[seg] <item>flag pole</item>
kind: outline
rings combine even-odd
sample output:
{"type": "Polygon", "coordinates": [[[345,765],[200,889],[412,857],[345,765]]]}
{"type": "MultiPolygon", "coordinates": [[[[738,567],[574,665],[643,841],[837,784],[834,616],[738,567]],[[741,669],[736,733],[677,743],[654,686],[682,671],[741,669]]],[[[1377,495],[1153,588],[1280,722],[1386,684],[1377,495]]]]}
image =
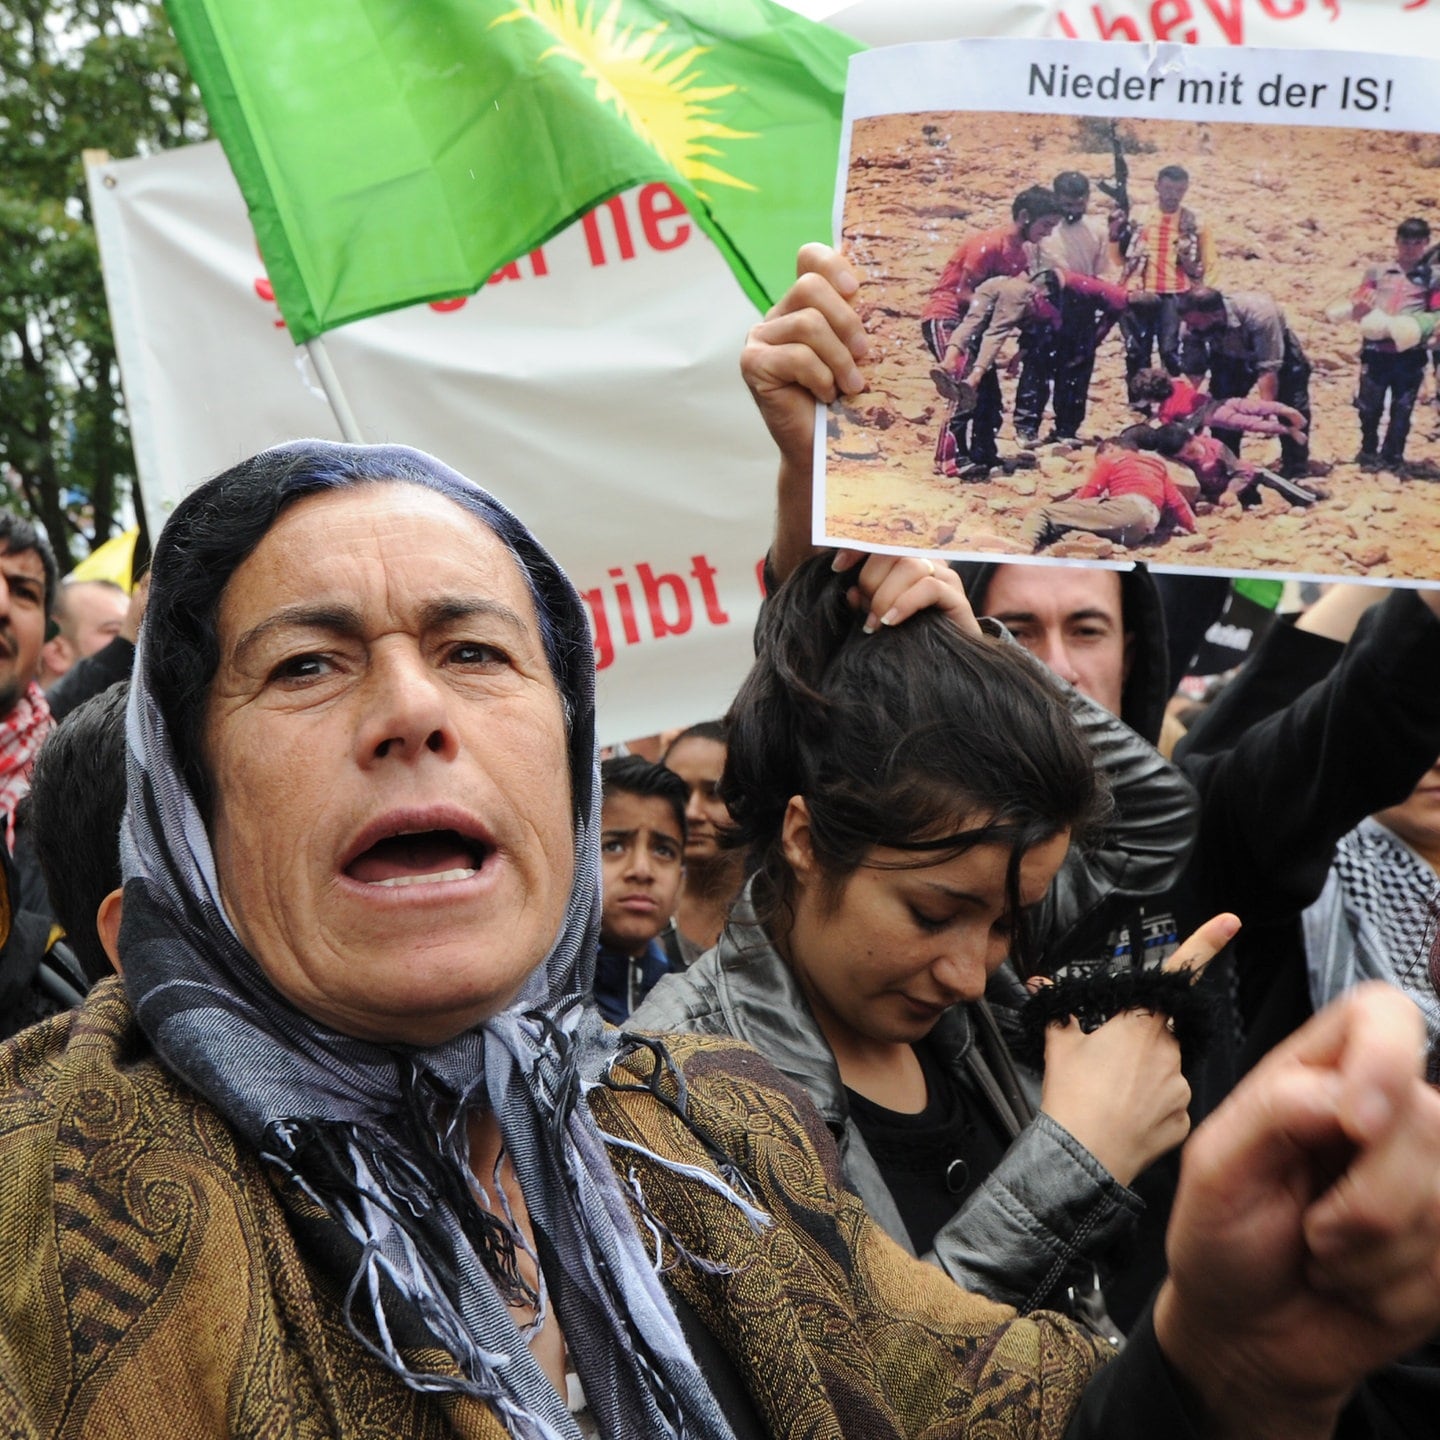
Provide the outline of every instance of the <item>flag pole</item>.
{"type": "Polygon", "coordinates": [[[332,364],[321,335],[304,344],[345,442],[356,444],[364,443],[358,424],[332,364]]]}

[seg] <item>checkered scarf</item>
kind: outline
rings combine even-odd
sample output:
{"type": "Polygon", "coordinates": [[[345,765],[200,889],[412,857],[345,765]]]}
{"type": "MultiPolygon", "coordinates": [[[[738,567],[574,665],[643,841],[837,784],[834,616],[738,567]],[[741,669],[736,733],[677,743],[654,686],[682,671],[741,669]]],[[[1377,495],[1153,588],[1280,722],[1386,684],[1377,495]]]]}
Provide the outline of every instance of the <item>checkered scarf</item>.
{"type": "Polygon", "coordinates": [[[54,724],[48,704],[37,683],[32,680],[11,711],[0,723],[0,813],[5,823],[7,848],[13,849],[15,811],[20,801],[29,792],[31,772],[40,747],[54,724]]]}
{"type": "Polygon", "coordinates": [[[1369,817],[1341,840],[1322,896],[1305,912],[1303,919],[1312,1001],[1318,1008],[1362,980],[1380,979],[1403,990],[1420,1008],[1426,1020],[1430,1058],[1428,1067],[1431,1081],[1440,1080],[1440,1000],[1431,966],[1437,912],[1440,908],[1440,876],[1393,832],[1369,817]]]}

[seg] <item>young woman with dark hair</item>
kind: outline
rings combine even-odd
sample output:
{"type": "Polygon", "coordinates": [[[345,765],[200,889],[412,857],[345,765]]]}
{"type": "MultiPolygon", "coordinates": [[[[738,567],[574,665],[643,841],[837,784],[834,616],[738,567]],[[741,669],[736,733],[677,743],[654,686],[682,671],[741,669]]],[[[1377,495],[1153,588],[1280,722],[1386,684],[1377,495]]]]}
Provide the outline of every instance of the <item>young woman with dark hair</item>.
{"type": "Polygon", "coordinates": [[[724,802],[718,795],[718,784],[726,761],[727,737],[723,722],[704,720],[681,731],[668,745],[660,762],[680,777],[687,786],[685,874],[668,948],[676,969],[686,967],[715,944],[744,879],[744,855],[723,843],[731,820],[724,802]]]}
{"type": "Polygon", "coordinates": [[[1189,840],[1189,788],[1155,753],[1109,714],[1056,681],[1000,630],[981,630],[953,573],[874,556],[849,587],[817,556],[774,595],[761,622],[758,660],[729,713],[729,754],[721,790],[755,870],[718,946],[688,971],[661,982],[631,1024],[729,1033],[748,1041],[808,1091],[839,1140],[847,1181],[894,1239],[936,1259],[959,1283],[1022,1309],[1070,1307],[1110,1331],[1096,1296],[1096,1270],[1122,1241],[1141,1205],[1126,1186],[1144,1166],[1182,1140],[1189,1128],[1178,1044],[1163,1015],[1130,1009],[1087,1034],[1077,1022],[1049,1028],[1043,1084],[1017,1066],[983,997],[1007,958],[1026,976],[1044,942],[1079,924],[1104,896],[1158,886],[1189,840]],[[896,625],[896,597],[915,575],[939,603],[896,625]]]}

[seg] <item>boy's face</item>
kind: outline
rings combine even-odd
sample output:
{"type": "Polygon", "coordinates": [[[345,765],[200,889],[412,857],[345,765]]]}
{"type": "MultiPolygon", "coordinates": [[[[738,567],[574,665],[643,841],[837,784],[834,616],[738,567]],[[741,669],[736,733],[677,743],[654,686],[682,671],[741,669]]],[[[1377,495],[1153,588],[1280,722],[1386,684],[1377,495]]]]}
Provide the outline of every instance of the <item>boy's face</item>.
{"type": "Polygon", "coordinates": [[[602,942],[629,955],[638,955],[667,926],[675,908],[683,875],[684,835],[671,803],[662,797],[616,792],[604,799],[601,818],[602,942]]]}

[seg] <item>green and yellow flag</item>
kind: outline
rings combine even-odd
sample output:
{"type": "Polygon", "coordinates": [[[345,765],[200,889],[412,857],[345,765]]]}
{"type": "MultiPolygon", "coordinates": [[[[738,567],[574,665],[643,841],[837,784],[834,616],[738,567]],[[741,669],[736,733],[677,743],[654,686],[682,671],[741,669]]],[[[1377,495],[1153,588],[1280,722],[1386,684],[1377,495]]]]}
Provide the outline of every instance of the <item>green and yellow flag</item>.
{"type": "Polygon", "coordinates": [[[746,292],[763,307],[787,286],[799,243],[828,235],[846,67],[857,42],[764,0],[220,0],[166,0],[169,15],[245,197],[280,308],[297,344],[340,324],[408,304],[471,293],[500,267],[533,249],[604,200],[638,183],[665,181],[724,252],[746,292]]]}

